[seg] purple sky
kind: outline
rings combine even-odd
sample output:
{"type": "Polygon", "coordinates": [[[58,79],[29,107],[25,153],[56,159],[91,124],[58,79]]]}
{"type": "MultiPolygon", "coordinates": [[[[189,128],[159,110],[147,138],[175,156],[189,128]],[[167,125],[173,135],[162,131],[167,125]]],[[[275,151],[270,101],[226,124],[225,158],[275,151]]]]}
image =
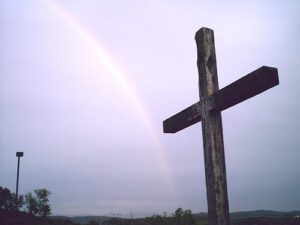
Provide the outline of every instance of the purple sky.
{"type": "Polygon", "coordinates": [[[24,151],[21,166],[19,193],[24,194],[38,188],[46,188],[52,192],[50,199],[54,214],[73,215],[108,215],[112,213],[131,214],[172,212],[177,208],[191,209],[195,212],[206,211],[206,198],[201,127],[200,123],[176,134],[162,134],[162,120],[198,101],[198,79],[197,75],[195,33],[201,26],[214,29],[220,89],[263,65],[278,67],[280,85],[222,113],[230,209],[231,211],[263,209],[280,210],[300,210],[300,134],[299,73],[300,43],[300,1],[253,1],[245,3],[238,1],[228,1],[224,3],[197,1],[101,1],[2,0],[0,6],[0,185],[15,190],[17,159],[14,152],[24,151]]]}

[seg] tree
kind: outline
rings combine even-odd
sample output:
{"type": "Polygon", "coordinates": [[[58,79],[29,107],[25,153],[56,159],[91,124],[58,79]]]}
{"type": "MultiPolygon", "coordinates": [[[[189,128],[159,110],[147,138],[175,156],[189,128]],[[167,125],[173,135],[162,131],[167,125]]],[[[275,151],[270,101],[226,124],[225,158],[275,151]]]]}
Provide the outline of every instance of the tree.
{"type": "Polygon", "coordinates": [[[174,224],[181,225],[195,225],[196,223],[194,216],[192,215],[192,211],[190,210],[183,210],[182,208],[178,208],[173,215],[174,217],[174,224]]]}
{"type": "Polygon", "coordinates": [[[15,209],[18,210],[23,206],[25,202],[24,203],[24,199],[23,195],[18,195],[18,199],[16,201],[16,194],[14,193],[12,193],[12,197],[14,202],[15,209]]]}
{"type": "Polygon", "coordinates": [[[35,194],[36,194],[37,198],[39,213],[40,216],[44,216],[45,217],[51,214],[51,210],[48,197],[51,193],[51,192],[46,189],[36,189],[38,190],[34,190],[35,194]]]}
{"type": "Polygon", "coordinates": [[[183,216],[184,212],[182,208],[177,208],[174,214],[174,217],[179,219],[183,216]]]}
{"type": "Polygon", "coordinates": [[[184,210],[183,217],[182,215],[182,220],[183,222],[181,223],[188,225],[195,225],[196,223],[196,221],[193,215],[191,210],[184,210]]]}
{"type": "Polygon", "coordinates": [[[37,213],[40,217],[41,216],[45,217],[51,214],[51,209],[48,198],[51,193],[51,192],[46,189],[36,189],[38,190],[34,190],[34,196],[30,191],[25,197],[25,201],[27,209],[27,211],[31,214],[36,215],[37,213]]]}
{"type": "Polygon", "coordinates": [[[25,195],[25,203],[28,213],[33,214],[31,215],[35,215],[37,214],[39,210],[38,209],[38,204],[37,199],[32,195],[33,194],[29,192],[29,193],[25,195]]]}
{"type": "Polygon", "coordinates": [[[21,208],[23,205],[24,204],[23,197],[22,195],[19,195],[17,200],[16,202],[16,197],[15,193],[9,192],[11,191],[7,188],[0,187],[0,209],[3,210],[7,210],[12,211],[12,210],[21,208]]]}
{"type": "Polygon", "coordinates": [[[14,206],[14,201],[13,196],[9,189],[0,187],[0,209],[3,210],[13,210],[14,206]]]}

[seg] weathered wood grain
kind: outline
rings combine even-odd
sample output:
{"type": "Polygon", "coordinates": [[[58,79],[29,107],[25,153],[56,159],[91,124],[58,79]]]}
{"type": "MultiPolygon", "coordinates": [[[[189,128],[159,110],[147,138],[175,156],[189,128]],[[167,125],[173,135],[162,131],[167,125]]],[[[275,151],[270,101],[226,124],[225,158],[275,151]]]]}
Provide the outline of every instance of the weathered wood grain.
{"type": "Polygon", "coordinates": [[[263,66],[224,88],[219,91],[218,82],[216,57],[213,31],[207,28],[201,28],[196,34],[195,38],[197,46],[197,61],[199,80],[199,93],[200,101],[169,118],[163,121],[163,128],[165,133],[174,133],[194,124],[202,120],[202,131],[204,152],[205,168],[206,185],[208,208],[208,225],[229,225],[230,220],[229,215],[229,209],[227,189],[226,172],[221,111],[263,92],[270,88],[279,84],[278,73],[276,68],[263,66]]]}
{"type": "MultiPolygon", "coordinates": [[[[276,68],[264,66],[252,72],[233,83],[216,92],[208,97],[208,109],[213,112],[221,111],[244,101],[269,89],[279,84],[278,72],[276,68]]],[[[175,133],[192,125],[196,123],[201,121],[201,102],[199,101],[171,117],[163,121],[163,129],[164,133],[175,133]]]]}
{"type": "Polygon", "coordinates": [[[279,84],[278,72],[276,68],[271,67],[263,66],[238,80],[215,93],[209,97],[209,110],[216,112],[217,111],[221,111],[226,109],[248,99],[265,91],[279,84]]]}
{"type": "Polygon", "coordinates": [[[206,183],[206,187],[208,206],[208,221],[209,225],[229,225],[230,221],[229,214],[229,209],[227,189],[226,172],[224,148],[221,112],[217,112],[211,113],[209,110],[209,102],[208,97],[218,92],[218,85],[217,66],[215,50],[213,30],[206,28],[201,28],[196,34],[195,40],[196,38],[198,57],[197,61],[199,80],[199,88],[201,105],[202,125],[202,130],[204,153],[206,183]]]}
{"type": "Polygon", "coordinates": [[[171,117],[163,121],[163,129],[164,133],[175,133],[198,122],[201,121],[201,104],[202,103],[198,102],[194,104],[178,113],[171,117]]]}

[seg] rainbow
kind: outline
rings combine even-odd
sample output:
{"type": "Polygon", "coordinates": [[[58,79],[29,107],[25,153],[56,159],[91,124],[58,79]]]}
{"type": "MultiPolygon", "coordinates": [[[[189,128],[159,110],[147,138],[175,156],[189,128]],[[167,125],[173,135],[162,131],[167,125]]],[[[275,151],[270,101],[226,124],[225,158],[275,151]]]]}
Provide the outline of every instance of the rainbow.
{"type": "Polygon", "coordinates": [[[167,159],[163,145],[159,137],[156,132],[157,132],[152,123],[151,118],[147,112],[146,108],[142,101],[138,96],[137,92],[125,73],[121,71],[108,52],[99,42],[99,40],[95,38],[93,34],[86,29],[74,16],[62,6],[54,0],[46,0],[42,2],[44,2],[47,6],[51,8],[53,12],[57,14],[68,27],[72,29],[75,34],[78,35],[94,54],[98,57],[100,61],[114,78],[115,78],[122,90],[127,96],[130,100],[133,106],[137,113],[141,118],[144,124],[146,131],[149,136],[157,155],[161,162],[163,170],[162,172],[166,178],[169,187],[170,195],[176,198],[176,193],[170,169],[169,163],[167,159]]]}

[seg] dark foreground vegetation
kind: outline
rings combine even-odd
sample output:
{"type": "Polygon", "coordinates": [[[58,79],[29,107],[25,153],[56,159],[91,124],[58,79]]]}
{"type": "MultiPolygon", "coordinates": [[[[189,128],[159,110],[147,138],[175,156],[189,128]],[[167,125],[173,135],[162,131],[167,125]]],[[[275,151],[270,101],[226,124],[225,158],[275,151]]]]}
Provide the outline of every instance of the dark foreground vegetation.
{"type": "MultiPolygon", "coordinates": [[[[182,208],[178,208],[175,212],[169,215],[165,213],[162,215],[155,215],[151,217],[136,219],[115,218],[96,216],[74,217],[65,217],[61,216],[49,217],[51,213],[51,206],[47,197],[52,193],[45,189],[38,189],[31,193],[26,194],[25,197],[21,196],[16,197],[9,189],[0,187],[0,225],[79,225],[83,224],[88,225],[207,225],[207,214],[203,213],[193,214],[191,210],[183,210],[182,208]]],[[[300,211],[289,212],[287,213],[261,210],[257,211],[231,213],[231,225],[300,225],[300,211]]]]}
{"type": "Polygon", "coordinates": [[[233,225],[298,225],[300,224],[300,220],[295,218],[261,218],[257,217],[259,218],[248,218],[236,220],[233,220],[233,225]]]}
{"type": "MultiPolygon", "coordinates": [[[[169,216],[165,215],[157,215],[141,219],[128,219],[120,218],[98,217],[48,217],[36,216],[23,211],[14,211],[0,210],[0,224],[3,225],[80,225],[84,224],[89,225],[203,225],[207,224],[207,218],[206,214],[189,214],[189,213],[184,216],[182,215],[179,217],[173,214],[169,216]]],[[[236,218],[232,214],[232,225],[300,225],[300,218],[296,218],[296,216],[290,217],[260,217],[240,218],[236,218]]],[[[249,212],[253,217],[253,212],[249,212]]]]}
{"type": "Polygon", "coordinates": [[[81,225],[78,223],[76,223],[68,219],[54,220],[47,217],[36,216],[23,211],[14,211],[0,210],[0,224],[3,225],[81,225]]]}
{"type": "Polygon", "coordinates": [[[51,213],[51,206],[48,198],[51,192],[46,189],[37,189],[32,192],[27,193],[25,196],[21,195],[16,196],[16,194],[12,192],[7,188],[0,187],[0,225],[40,225],[55,224],[59,225],[68,224],[76,224],[71,221],[57,221],[56,220],[54,224],[48,217],[51,213]]]}
{"type": "MultiPolygon", "coordinates": [[[[115,218],[104,222],[103,225],[207,225],[207,214],[203,213],[199,214],[191,214],[189,209],[184,211],[179,208],[175,213],[170,216],[163,215],[163,216],[158,215],[141,219],[125,219],[115,218]],[[178,212],[184,212],[179,214],[178,212]]],[[[232,222],[231,220],[231,225],[300,225],[300,219],[298,216],[300,212],[283,213],[268,211],[256,211],[235,213],[231,214],[232,222]],[[264,217],[257,217],[254,215],[264,215],[264,217]],[[245,217],[248,213],[249,217],[245,217]],[[279,215],[283,217],[275,217],[279,215]]]]}

